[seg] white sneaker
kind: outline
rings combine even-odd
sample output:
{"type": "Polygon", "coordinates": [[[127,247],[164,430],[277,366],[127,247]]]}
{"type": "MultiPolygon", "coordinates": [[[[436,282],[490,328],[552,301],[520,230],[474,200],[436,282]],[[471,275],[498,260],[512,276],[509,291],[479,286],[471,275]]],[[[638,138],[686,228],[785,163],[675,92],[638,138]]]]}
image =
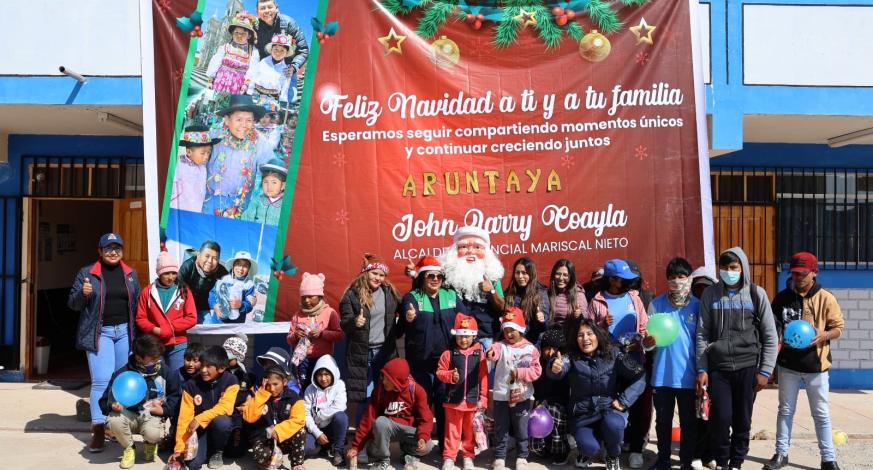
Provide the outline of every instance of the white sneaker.
{"type": "Polygon", "coordinates": [[[642,453],[631,453],[629,457],[629,467],[633,469],[637,469],[642,468],[644,461],[642,453]]]}
{"type": "Polygon", "coordinates": [[[704,467],[710,470],[716,470],[717,466],[717,464],[715,460],[711,460],[711,461],[705,464],[704,467]]]}
{"type": "Polygon", "coordinates": [[[527,466],[527,460],[523,458],[517,458],[516,463],[515,470],[526,470],[527,466]]]}
{"type": "Polygon", "coordinates": [[[575,467],[577,468],[584,469],[588,469],[589,467],[590,462],[590,458],[589,458],[582,456],[578,456],[575,461],[575,467]]]}
{"type": "Polygon", "coordinates": [[[474,462],[472,458],[464,458],[463,461],[463,470],[474,470],[475,468],[474,462]]]}
{"type": "Polygon", "coordinates": [[[492,470],[507,470],[505,466],[505,460],[503,459],[495,459],[492,465],[492,470]]]}
{"type": "Polygon", "coordinates": [[[693,470],[705,470],[706,468],[703,464],[701,459],[694,459],[691,464],[693,470]]]}
{"type": "Polygon", "coordinates": [[[455,461],[447,459],[443,461],[442,470],[453,470],[454,468],[454,462],[455,461]]]}

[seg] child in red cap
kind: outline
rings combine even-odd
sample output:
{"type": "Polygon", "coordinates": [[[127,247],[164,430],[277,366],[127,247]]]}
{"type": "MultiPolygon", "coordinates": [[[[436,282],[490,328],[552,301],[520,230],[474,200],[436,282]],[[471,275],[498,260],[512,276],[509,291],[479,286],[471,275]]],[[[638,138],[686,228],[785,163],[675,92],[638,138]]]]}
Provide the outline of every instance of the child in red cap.
{"type": "Polygon", "coordinates": [[[476,412],[487,409],[488,378],[484,352],[480,344],[476,341],[478,326],[475,318],[459,313],[455,319],[454,328],[450,331],[454,337],[454,346],[441,354],[436,375],[439,380],[449,384],[446,403],[443,405],[445,410],[444,461],[442,470],[453,470],[459,446],[463,448],[463,470],[473,470],[474,466],[475,446],[473,428],[473,418],[476,412]]]}

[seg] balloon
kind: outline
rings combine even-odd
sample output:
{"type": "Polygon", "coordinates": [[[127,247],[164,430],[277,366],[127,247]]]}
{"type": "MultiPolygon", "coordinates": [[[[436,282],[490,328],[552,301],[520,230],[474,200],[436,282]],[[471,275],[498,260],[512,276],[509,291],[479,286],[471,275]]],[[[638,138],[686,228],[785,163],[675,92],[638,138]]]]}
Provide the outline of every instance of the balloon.
{"type": "Polygon", "coordinates": [[[528,433],[530,437],[537,438],[545,438],[551,433],[554,428],[554,419],[545,407],[541,406],[537,406],[529,415],[528,428],[528,433]]]}
{"type": "Polygon", "coordinates": [[[794,320],[785,328],[783,340],[786,345],[795,349],[803,349],[808,348],[816,333],[812,325],[806,321],[802,320],[794,320]]]}
{"type": "Polygon", "coordinates": [[[134,371],[127,371],[118,375],[113,382],[112,387],[112,393],[115,401],[116,401],[126,408],[133,406],[141,402],[146,398],[147,390],[147,385],[142,375],[134,371]]]}
{"type": "Polygon", "coordinates": [[[677,338],[679,334],[679,323],[671,314],[656,314],[649,318],[647,324],[646,329],[649,335],[654,336],[658,347],[663,347],[671,345],[677,338]]]}
{"type": "Polygon", "coordinates": [[[673,442],[679,442],[681,438],[681,431],[680,427],[672,427],[671,436],[672,443],[673,442]]]}

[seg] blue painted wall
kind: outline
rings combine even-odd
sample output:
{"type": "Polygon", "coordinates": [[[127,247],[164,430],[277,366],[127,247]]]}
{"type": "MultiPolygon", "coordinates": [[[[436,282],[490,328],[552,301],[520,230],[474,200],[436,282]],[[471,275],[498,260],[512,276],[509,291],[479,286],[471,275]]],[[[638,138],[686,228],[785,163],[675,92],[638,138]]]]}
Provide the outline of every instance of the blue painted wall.
{"type": "Polygon", "coordinates": [[[142,82],[140,77],[90,77],[84,85],[71,78],[64,76],[0,76],[0,104],[21,104],[44,105],[66,104],[85,105],[142,105],[142,82]]]}
{"type": "Polygon", "coordinates": [[[785,144],[745,143],[743,149],[710,159],[710,167],[716,170],[720,167],[733,166],[767,167],[776,168],[837,168],[868,169],[873,168],[873,145],[852,145],[836,148],[831,148],[826,145],[806,144],[785,144]]]}

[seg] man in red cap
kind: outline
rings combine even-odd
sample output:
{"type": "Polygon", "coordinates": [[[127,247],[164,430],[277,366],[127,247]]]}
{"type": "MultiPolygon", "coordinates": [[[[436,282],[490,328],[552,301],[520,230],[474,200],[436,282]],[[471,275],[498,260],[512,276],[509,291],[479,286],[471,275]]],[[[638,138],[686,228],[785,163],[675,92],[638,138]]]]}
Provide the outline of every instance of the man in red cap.
{"type": "Polygon", "coordinates": [[[777,358],[779,385],[779,405],[777,417],[777,430],[776,453],[763,467],[767,470],[777,470],[788,466],[788,456],[793,418],[797,403],[797,397],[801,384],[805,384],[821,455],[821,470],[839,470],[834,451],[828,401],[829,384],[828,371],[831,365],[830,341],[840,338],[844,324],[840,307],[835,297],[821,286],[817,280],[818,267],[816,258],[812,253],[800,252],[793,255],[790,260],[790,271],[791,279],[787,288],[777,294],[772,303],[772,309],[780,339],[789,322],[800,320],[806,321],[814,326],[816,333],[809,345],[802,349],[794,349],[784,342],[777,358]]]}

